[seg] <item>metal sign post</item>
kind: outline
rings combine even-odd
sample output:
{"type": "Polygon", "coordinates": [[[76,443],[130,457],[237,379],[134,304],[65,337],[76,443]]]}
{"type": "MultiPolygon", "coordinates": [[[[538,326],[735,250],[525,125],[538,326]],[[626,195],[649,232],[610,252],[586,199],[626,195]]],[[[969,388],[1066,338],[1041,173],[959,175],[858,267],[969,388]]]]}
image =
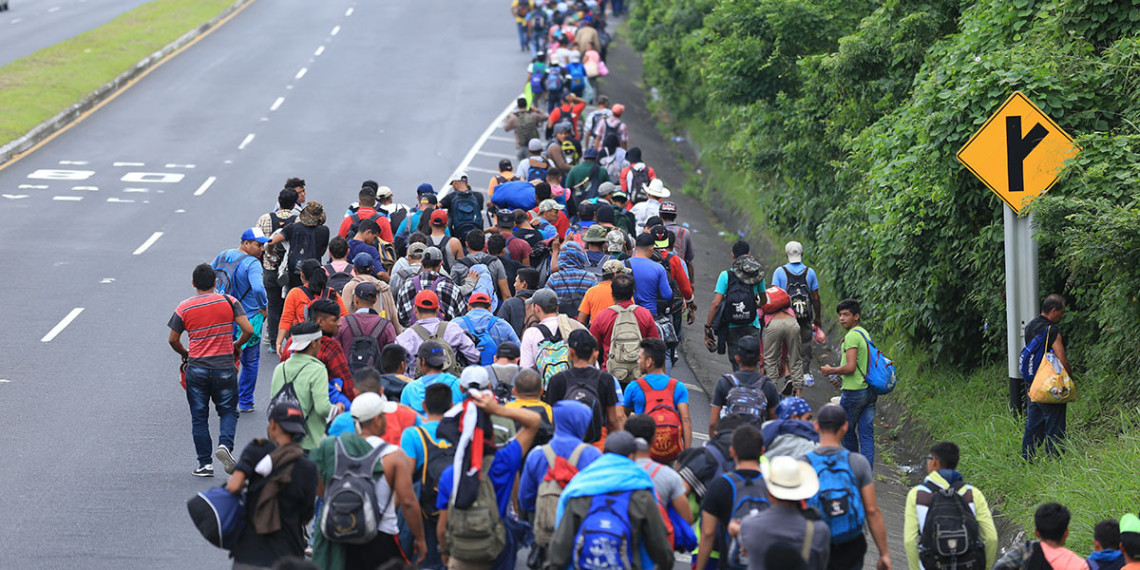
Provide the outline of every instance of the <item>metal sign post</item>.
{"type": "Polygon", "coordinates": [[[1020,379],[1019,364],[1020,352],[1024,345],[1023,333],[1025,325],[1038,314],[1038,254],[1036,241],[1033,239],[1032,216],[1020,217],[1009,208],[1003,208],[1004,221],[1006,286],[1007,353],[1009,379],[1014,380],[1020,379]]]}

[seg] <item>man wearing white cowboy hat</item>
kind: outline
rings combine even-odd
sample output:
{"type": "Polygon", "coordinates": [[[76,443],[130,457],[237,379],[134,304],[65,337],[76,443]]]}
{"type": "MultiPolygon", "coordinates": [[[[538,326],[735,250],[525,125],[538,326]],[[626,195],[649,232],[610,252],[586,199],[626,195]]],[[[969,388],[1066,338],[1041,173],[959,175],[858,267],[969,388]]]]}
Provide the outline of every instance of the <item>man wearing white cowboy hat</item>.
{"type": "Polygon", "coordinates": [[[670,197],[671,193],[669,189],[665,187],[661,179],[657,177],[648,184],[646,191],[649,197],[646,201],[634,205],[631,210],[634,215],[636,220],[637,232],[640,233],[649,218],[659,215],[659,210],[663,200],[670,197]]]}
{"type": "Polygon", "coordinates": [[[809,519],[801,507],[804,500],[811,498],[819,491],[819,480],[811,465],[788,456],[778,456],[760,466],[772,508],[730,523],[729,533],[739,537],[740,546],[747,554],[749,570],[758,570],[793,567],[784,562],[775,562],[783,559],[781,553],[771,552],[776,545],[785,545],[796,549],[799,559],[795,561],[795,567],[819,570],[827,569],[830,544],[830,530],[826,523],[818,519],[818,514],[809,519]]]}

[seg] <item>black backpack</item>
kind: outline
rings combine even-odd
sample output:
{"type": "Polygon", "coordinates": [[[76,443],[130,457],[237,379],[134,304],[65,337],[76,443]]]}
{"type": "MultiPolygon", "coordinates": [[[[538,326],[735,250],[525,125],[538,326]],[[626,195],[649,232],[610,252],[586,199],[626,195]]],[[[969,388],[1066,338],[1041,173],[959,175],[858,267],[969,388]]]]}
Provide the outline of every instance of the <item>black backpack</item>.
{"type": "MultiPolygon", "coordinates": [[[[346,240],[351,240],[357,234],[361,222],[363,221],[358,212],[355,212],[349,216],[352,221],[346,235],[344,236],[346,240]]],[[[365,219],[376,221],[383,216],[378,212],[373,215],[373,216],[365,219]]]]}
{"type": "Polygon", "coordinates": [[[745,326],[751,326],[755,321],[758,315],[757,308],[757,300],[754,286],[748,285],[738,278],[730,268],[728,272],[728,279],[724,301],[725,307],[724,316],[730,324],[745,326]]]}
{"type": "Polygon", "coordinates": [[[457,191],[453,193],[450,208],[452,236],[462,239],[470,229],[481,229],[481,223],[478,199],[474,191],[469,190],[462,192],[457,191]]]}
{"type": "Polygon", "coordinates": [[[638,169],[631,166],[630,169],[631,176],[628,191],[628,195],[631,202],[635,204],[647,200],[648,197],[647,188],[650,182],[649,171],[648,165],[638,169]]]}
{"type": "Polygon", "coordinates": [[[597,391],[598,387],[597,375],[586,372],[584,377],[580,376],[577,370],[571,369],[570,373],[566,374],[567,390],[563,400],[570,400],[577,401],[586,405],[592,410],[592,420],[582,440],[587,443],[594,443],[601,439],[602,420],[605,414],[600,403],[600,397],[597,391]]]}
{"type": "Polygon", "coordinates": [[[808,282],[807,276],[809,269],[805,267],[803,271],[797,274],[790,271],[786,265],[782,269],[786,277],[786,285],[785,289],[790,299],[790,305],[794,312],[801,327],[810,327],[813,321],[814,313],[811,292],[808,282]]]}
{"type": "Polygon", "coordinates": [[[279,405],[291,405],[301,410],[304,414],[304,419],[307,423],[308,415],[303,408],[294,385],[295,380],[308,364],[301,367],[290,381],[286,373],[285,382],[281,389],[271,397],[266,411],[271,415],[274,408],[279,405]]]}
{"type": "MultiPolygon", "coordinates": [[[[576,289],[571,293],[559,297],[559,312],[571,318],[576,318],[585,294],[576,289]]],[[[577,284],[579,286],[584,285],[588,279],[585,274],[579,277],[577,284]]]]}
{"type": "Polygon", "coordinates": [[[414,428],[421,439],[425,454],[423,466],[417,475],[421,484],[419,497],[420,501],[421,512],[426,520],[437,521],[439,516],[436,503],[439,490],[438,485],[442,473],[446,467],[453,464],[455,455],[455,446],[445,441],[441,442],[433,438],[423,427],[415,426],[414,428]]]}
{"type": "Polygon", "coordinates": [[[924,484],[925,489],[930,493],[930,501],[918,547],[920,560],[924,568],[929,570],[954,568],[964,570],[986,568],[985,545],[982,541],[976,517],[970,506],[973,490],[968,490],[964,495],[959,492],[966,485],[961,480],[944,489],[924,484]]]}
{"type": "Polygon", "coordinates": [[[353,334],[353,339],[346,356],[350,370],[355,373],[358,369],[366,367],[379,368],[381,360],[381,349],[379,345],[379,337],[388,325],[388,320],[381,318],[367,334],[363,332],[358,316],[354,314],[347,316],[343,319],[353,334]]]}
{"type": "Polygon", "coordinates": [[[672,299],[658,301],[658,314],[671,315],[679,313],[684,309],[684,300],[676,280],[673,275],[673,271],[670,261],[674,254],[670,252],[666,251],[655,250],[653,259],[659,262],[664,269],[668,278],[673,295],[672,299]]]}
{"type": "Polygon", "coordinates": [[[319,259],[321,252],[317,251],[316,227],[312,227],[296,222],[292,227],[292,236],[289,242],[289,248],[288,271],[298,275],[300,271],[300,264],[304,261],[310,259],[319,259]]]}
{"type": "Polygon", "coordinates": [[[346,266],[345,270],[341,271],[336,270],[332,263],[324,264],[324,268],[328,276],[327,285],[331,289],[335,290],[338,294],[342,294],[344,288],[354,277],[354,269],[351,263],[346,266]]]}

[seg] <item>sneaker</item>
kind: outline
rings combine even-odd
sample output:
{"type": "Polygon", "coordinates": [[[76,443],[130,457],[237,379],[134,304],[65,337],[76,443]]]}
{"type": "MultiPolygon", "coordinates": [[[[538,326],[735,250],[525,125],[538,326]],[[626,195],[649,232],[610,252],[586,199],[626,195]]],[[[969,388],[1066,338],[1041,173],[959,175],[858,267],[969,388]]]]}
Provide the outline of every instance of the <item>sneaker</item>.
{"type": "Polygon", "coordinates": [[[214,477],[214,472],[212,465],[204,465],[192,471],[192,475],[198,477],[214,477]]]}
{"type": "Polygon", "coordinates": [[[227,474],[232,474],[235,468],[235,461],[230,450],[225,445],[219,445],[215,454],[216,457],[222,462],[224,469],[227,474]]]}
{"type": "Polygon", "coordinates": [[[814,379],[811,374],[805,373],[803,376],[803,382],[805,387],[809,387],[814,386],[814,379]]]}
{"type": "Polygon", "coordinates": [[[250,413],[255,411],[255,406],[252,405],[247,408],[239,408],[239,413],[250,413]]]}

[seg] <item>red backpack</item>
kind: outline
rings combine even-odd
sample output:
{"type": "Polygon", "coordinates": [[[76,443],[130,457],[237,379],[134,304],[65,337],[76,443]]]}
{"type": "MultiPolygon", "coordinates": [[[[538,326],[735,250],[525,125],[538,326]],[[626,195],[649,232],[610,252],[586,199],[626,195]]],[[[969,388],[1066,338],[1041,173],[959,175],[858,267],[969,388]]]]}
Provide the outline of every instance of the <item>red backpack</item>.
{"type": "Polygon", "coordinates": [[[645,414],[653,418],[656,423],[656,429],[653,440],[650,445],[651,458],[660,463],[666,463],[671,462],[677,458],[683,449],[682,426],[681,418],[673,399],[677,382],[676,378],[671,378],[665,388],[661,390],[653,390],[645,378],[641,378],[636,381],[644,393],[646,399],[645,414]]]}

